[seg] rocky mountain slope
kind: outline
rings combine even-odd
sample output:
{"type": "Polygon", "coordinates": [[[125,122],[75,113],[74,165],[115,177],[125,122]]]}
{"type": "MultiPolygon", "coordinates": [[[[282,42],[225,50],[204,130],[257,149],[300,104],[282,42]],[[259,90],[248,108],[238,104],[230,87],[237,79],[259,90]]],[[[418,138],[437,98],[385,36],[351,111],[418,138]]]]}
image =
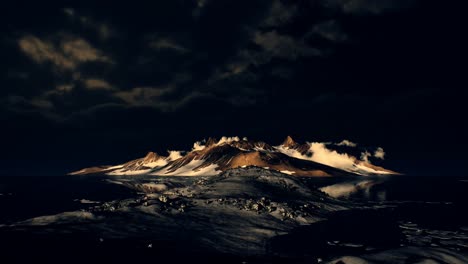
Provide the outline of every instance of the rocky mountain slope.
{"type": "Polygon", "coordinates": [[[168,156],[162,156],[150,151],[145,157],[114,166],[103,166],[87,168],[71,173],[73,175],[98,174],[117,175],[149,175],[172,176],[210,176],[217,175],[229,169],[250,166],[254,166],[277,171],[286,174],[297,176],[332,176],[397,174],[396,172],[371,164],[367,156],[363,159],[344,153],[340,153],[336,150],[330,149],[323,143],[298,143],[289,136],[279,146],[273,146],[261,141],[252,141],[245,138],[241,139],[237,137],[223,137],[218,140],[211,138],[195,143],[193,149],[187,152],[170,151],[168,156]]]}

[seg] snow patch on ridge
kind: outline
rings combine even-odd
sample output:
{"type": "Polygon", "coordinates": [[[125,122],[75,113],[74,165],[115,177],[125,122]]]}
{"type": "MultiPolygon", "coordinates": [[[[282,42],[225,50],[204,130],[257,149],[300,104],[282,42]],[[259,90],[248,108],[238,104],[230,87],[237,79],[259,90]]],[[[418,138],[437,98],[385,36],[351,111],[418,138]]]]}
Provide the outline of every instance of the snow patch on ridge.
{"type": "Polygon", "coordinates": [[[227,137],[223,136],[216,144],[216,145],[220,145],[226,143],[236,142],[240,141],[240,138],[236,136],[237,137],[227,137]]]}
{"type": "Polygon", "coordinates": [[[206,161],[204,160],[194,160],[196,159],[192,160],[187,164],[179,168],[174,171],[170,171],[170,168],[167,168],[161,171],[156,171],[158,172],[151,173],[152,175],[167,176],[190,176],[213,175],[217,175],[222,172],[221,171],[217,171],[218,165],[214,164],[200,168],[199,167],[206,161]]]}
{"type": "Polygon", "coordinates": [[[131,170],[119,169],[121,170],[117,170],[107,173],[107,175],[142,175],[146,174],[152,170],[153,169],[137,170],[131,170]]]}
{"type": "Polygon", "coordinates": [[[104,169],[106,170],[110,170],[119,169],[123,167],[123,165],[115,165],[117,166],[112,166],[108,168],[104,169]]]}
{"type": "Polygon", "coordinates": [[[172,161],[180,158],[183,157],[182,152],[180,151],[172,151],[170,150],[168,151],[169,155],[167,159],[168,161],[172,161]]]}
{"type": "Polygon", "coordinates": [[[393,174],[387,171],[376,170],[374,169],[361,164],[355,164],[355,167],[360,170],[362,171],[369,172],[375,174],[393,174]]]}
{"type": "Polygon", "coordinates": [[[304,160],[310,160],[310,158],[305,155],[301,154],[300,152],[294,149],[287,148],[282,145],[275,147],[279,152],[291,157],[304,160]]]}
{"type": "Polygon", "coordinates": [[[198,141],[193,144],[193,149],[191,150],[195,151],[199,151],[205,149],[206,147],[202,142],[198,141]]]}
{"type": "Polygon", "coordinates": [[[168,161],[163,159],[161,159],[157,160],[157,161],[145,164],[143,164],[147,167],[153,168],[157,167],[161,167],[167,165],[168,161]]]}

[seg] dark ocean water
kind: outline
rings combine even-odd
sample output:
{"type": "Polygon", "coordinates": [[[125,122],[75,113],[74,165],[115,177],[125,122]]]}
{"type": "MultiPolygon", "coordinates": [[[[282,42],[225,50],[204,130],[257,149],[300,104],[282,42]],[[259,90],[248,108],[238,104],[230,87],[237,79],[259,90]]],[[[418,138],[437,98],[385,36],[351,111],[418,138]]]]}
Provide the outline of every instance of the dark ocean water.
{"type": "MultiPolygon", "coordinates": [[[[0,176],[0,224],[10,223],[27,219],[38,216],[55,214],[66,211],[72,211],[89,208],[94,202],[98,203],[102,203],[115,200],[137,197],[141,194],[129,188],[118,184],[112,183],[113,180],[119,179],[146,182],[161,177],[153,176],[73,176],[67,175],[65,176],[0,176]]],[[[179,177],[171,179],[171,182],[183,184],[189,184],[197,179],[195,177],[179,177]]],[[[162,177],[163,181],[168,178],[162,177]]]]}
{"type": "Polygon", "coordinates": [[[291,250],[300,254],[315,254],[319,252],[323,255],[332,256],[336,255],[338,250],[340,255],[355,255],[364,254],[368,251],[378,249],[383,250],[406,246],[437,247],[448,248],[457,252],[467,253],[468,247],[468,181],[462,177],[452,177],[395,176],[387,177],[360,178],[355,180],[334,178],[330,179],[302,179],[310,188],[317,188],[335,194],[341,199],[362,204],[389,207],[381,210],[355,210],[339,212],[326,221],[299,229],[287,236],[276,238],[279,250],[291,250]],[[289,249],[283,245],[289,245],[292,240],[306,241],[310,243],[302,249],[297,247],[289,249]],[[319,238],[311,241],[311,237],[319,238]],[[310,247],[311,242],[315,247],[310,247]],[[329,243],[333,241],[338,243],[329,243]]]}
{"type": "Polygon", "coordinates": [[[52,176],[48,177],[42,176],[34,176],[32,177],[24,176],[0,177],[0,223],[3,224],[23,220],[37,216],[55,214],[66,211],[73,211],[89,207],[89,203],[81,203],[80,200],[99,201],[108,201],[133,197],[137,194],[128,188],[107,182],[105,177],[67,176],[52,176]]]}
{"type": "Polygon", "coordinates": [[[440,202],[467,203],[468,193],[468,177],[440,176],[392,176],[349,178],[303,178],[303,182],[312,188],[318,188],[335,184],[346,183],[356,183],[368,181],[373,183],[372,187],[353,193],[347,198],[352,199],[357,199],[371,201],[409,201],[432,202],[440,202]]]}
{"type": "MultiPolygon", "coordinates": [[[[468,179],[459,177],[394,176],[390,177],[334,178],[304,178],[300,180],[312,189],[319,189],[340,199],[368,206],[387,206],[388,208],[377,211],[373,210],[356,210],[339,212],[326,221],[308,226],[301,227],[289,234],[276,237],[271,241],[270,250],[276,255],[313,256],[317,255],[331,257],[346,254],[359,254],[375,248],[385,249],[407,245],[427,246],[431,245],[446,246],[455,250],[466,250],[468,241],[453,239],[449,236],[451,232],[458,235],[468,230],[468,179]]],[[[109,181],[118,177],[82,176],[29,177],[0,177],[0,225],[13,223],[35,217],[89,208],[94,203],[102,203],[114,200],[138,197],[137,191],[109,181]]],[[[143,182],[156,177],[143,176],[128,176],[117,179],[143,182]]],[[[184,185],[196,181],[197,177],[183,178],[172,178],[178,184],[184,185]]],[[[88,240],[77,235],[69,238],[78,244],[88,240]]],[[[51,240],[49,247],[60,247],[61,241],[51,240]]],[[[23,238],[15,237],[15,241],[29,241],[35,243],[27,235],[23,238]]],[[[4,238],[0,238],[1,245],[10,243],[4,238]]],[[[241,258],[233,258],[235,263],[240,263],[241,258]]],[[[138,244],[129,240],[128,245],[138,244]]],[[[117,248],[106,248],[113,252],[117,248]]]]}

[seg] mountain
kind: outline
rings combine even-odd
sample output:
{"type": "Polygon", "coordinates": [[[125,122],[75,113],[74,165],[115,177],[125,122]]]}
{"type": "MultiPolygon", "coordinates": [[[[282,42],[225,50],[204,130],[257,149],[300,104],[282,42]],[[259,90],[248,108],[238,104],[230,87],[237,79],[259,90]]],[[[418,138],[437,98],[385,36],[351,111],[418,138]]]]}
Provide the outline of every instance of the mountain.
{"type": "Polygon", "coordinates": [[[195,143],[193,149],[184,155],[178,151],[170,151],[168,156],[162,156],[150,151],[145,157],[114,166],[102,166],[86,168],[69,174],[73,175],[95,174],[118,175],[150,175],[173,176],[186,176],[217,175],[232,168],[258,167],[278,171],[282,173],[297,176],[333,176],[399,174],[393,171],[371,164],[368,159],[361,160],[351,155],[327,148],[326,143],[298,143],[289,136],[279,146],[272,146],[262,141],[251,141],[246,138],[232,137],[223,137],[218,140],[211,138],[195,143]]]}

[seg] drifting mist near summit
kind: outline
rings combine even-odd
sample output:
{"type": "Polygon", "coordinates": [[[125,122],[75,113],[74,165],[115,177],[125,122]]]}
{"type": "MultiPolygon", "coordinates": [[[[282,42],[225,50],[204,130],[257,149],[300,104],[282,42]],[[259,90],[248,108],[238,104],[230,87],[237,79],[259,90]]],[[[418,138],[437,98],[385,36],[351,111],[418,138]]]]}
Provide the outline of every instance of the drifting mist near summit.
{"type": "Polygon", "coordinates": [[[131,161],[124,164],[110,166],[87,168],[71,173],[79,174],[102,173],[112,175],[138,175],[147,174],[163,176],[208,176],[217,175],[226,170],[240,167],[255,166],[297,176],[324,176],[343,175],[347,173],[357,175],[371,175],[394,174],[399,173],[371,164],[370,157],[381,159],[384,152],[382,148],[376,148],[374,157],[368,150],[358,148],[356,143],[346,140],[339,143],[326,143],[312,142],[298,143],[288,136],[281,145],[273,146],[261,141],[252,141],[245,137],[224,137],[218,140],[213,138],[195,142],[191,151],[168,151],[168,156],[160,156],[153,152],[149,152],[144,158],[131,161]],[[333,150],[331,146],[344,146],[353,148],[354,152],[361,150],[360,159],[342,150],[333,150]]]}

